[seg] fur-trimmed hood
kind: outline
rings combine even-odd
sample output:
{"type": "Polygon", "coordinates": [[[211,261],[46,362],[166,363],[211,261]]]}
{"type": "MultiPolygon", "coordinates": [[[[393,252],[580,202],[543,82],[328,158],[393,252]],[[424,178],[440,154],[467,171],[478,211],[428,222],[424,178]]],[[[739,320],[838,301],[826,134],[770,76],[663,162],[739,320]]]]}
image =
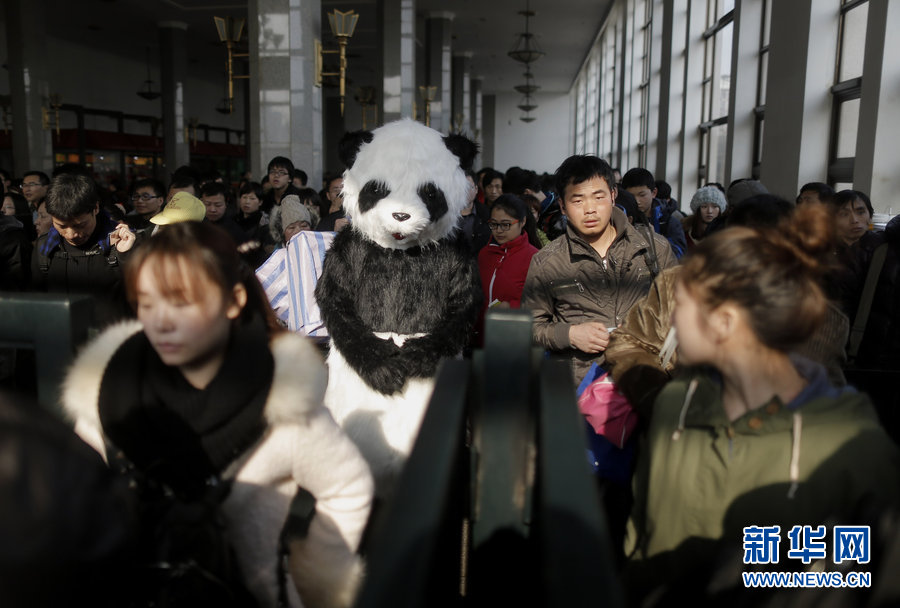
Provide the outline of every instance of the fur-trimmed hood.
{"type": "MultiPolygon", "coordinates": [[[[322,404],[327,382],[327,372],[321,356],[308,339],[293,333],[284,333],[276,336],[269,342],[275,364],[273,380],[265,406],[264,414],[269,425],[302,423],[322,404]]],[[[82,350],[66,377],[62,392],[62,403],[65,414],[72,420],[88,426],[99,432],[101,428],[98,407],[101,382],[108,363],[117,350],[130,337],[143,329],[139,321],[127,321],[110,327],[82,350]]]]}

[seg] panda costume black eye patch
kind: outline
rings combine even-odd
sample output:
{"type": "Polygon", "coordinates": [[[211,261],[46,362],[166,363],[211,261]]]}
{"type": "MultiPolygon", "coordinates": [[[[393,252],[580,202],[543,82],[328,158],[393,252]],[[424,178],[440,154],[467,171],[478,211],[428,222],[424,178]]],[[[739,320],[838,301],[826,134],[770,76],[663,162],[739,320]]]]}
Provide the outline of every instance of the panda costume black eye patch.
{"type": "Polygon", "coordinates": [[[448,212],[448,204],[442,190],[437,187],[434,183],[429,182],[420,186],[417,191],[418,195],[425,204],[429,212],[431,221],[436,221],[448,212]]]}
{"type": "Polygon", "coordinates": [[[379,181],[372,180],[366,183],[361,190],[358,199],[360,211],[364,213],[372,209],[381,200],[390,194],[390,190],[387,185],[379,181]]]}

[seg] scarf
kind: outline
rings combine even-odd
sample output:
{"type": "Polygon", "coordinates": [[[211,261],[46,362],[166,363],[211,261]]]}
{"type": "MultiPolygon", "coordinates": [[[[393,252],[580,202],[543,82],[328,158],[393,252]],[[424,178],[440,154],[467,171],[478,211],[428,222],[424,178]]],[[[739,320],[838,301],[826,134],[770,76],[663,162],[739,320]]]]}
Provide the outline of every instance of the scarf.
{"type": "MultiPolygon", "coordinates": [[[[109,233],[115,230],[118,224],[112,220],[105,210],[100,209],[96,217],[97,225],[92,235],[91,240],[82,248],[86,250],[97,246],[104,255],[108,255],[111,248],[109,240],[109,233]]],[[[61,245],[62,238],[56,228],[51,226],[46,239],[41,247],[40,252],[44,257],[49,257],[51,252],[61,245]]]]}
{"type": "Polygon", "coordinates": [[[179,492],[188,495],[199,492],[210,477],[220,475],[225,468],[259,438],[265,429],[264,409],[274,373],[274,361],[268,346],[268,337],[261,319],[255,319],[251,324],[234,326],[221,369],[207,387],[201,390],[191,386],[178,369],[164,364],[143,332],[139,332],[124,342],[110,360],[102,379],[99,400],[99,412],[104,434],[140,471],[179,492]]]}

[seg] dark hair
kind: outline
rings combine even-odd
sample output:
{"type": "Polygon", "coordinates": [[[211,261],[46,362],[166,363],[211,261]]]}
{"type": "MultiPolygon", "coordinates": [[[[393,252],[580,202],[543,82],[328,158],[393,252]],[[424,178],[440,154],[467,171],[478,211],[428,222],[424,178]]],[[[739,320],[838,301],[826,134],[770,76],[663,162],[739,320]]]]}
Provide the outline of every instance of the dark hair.
{"type": "Polygon", "coordinates": [[[835,210],[839,210],[842,207],[848,204],[851,204],[857,200],[862,201],[865,205],[871,219],[874,214],[874,209],[868,196],[861,191],[846,189],[835,194],[831,200],[835,210]]]}
{"type": "Polygon", "coordinates": [[[46,209],[51,216],[60,220],[67,221],[79,216],[91,213],[97,208],[99,201],[98,191],[95,182],[86,176],[78,174],[63,174],[54,178],[48,191],[46,209]]]}
{"type": "Polygon", "coordinates": [[[208,182],[202,186],[199,197],[201,198],[209,196],[224,195],[226,203],[230,202],[230,189],[225,184],[218,182],[208,182]]]}
{"type": "Polygon", "coordinates": [[[827,202],[835,195],[835,191],[831,187],[824,183],[820,182],[812,182],[805,184],[801,187],[797,199],[798,203],[800,199],[800,195],[807,191],[815,192],[818,198],[823,202],[827,202]]]}
{"type": "Polygon", "coordinates": [[[578,184],[589,180],[595,176],[605,180],[611,192],[615,189],[616,185],[612,169],[606,161],[598,157],[590,155],[573,155],[568,158],[560,165],[555,174],[556,191],[564,201],[566,187],[573,184],[578,184]]]}
{"type": "Polygon", "coordinates": [[[725,225],[729,227],[736,226],[742,226],[757,229],[774,228],[791,216],[795,209],[795,204],[773,194],[758,194],[743,200],[729,209],[725,225]]]}
{"type": "Polygon", "coordinates": [[[637,204],[636,200],[632,194],[624,189],[620,189],[617,194],[615,204],[621,208],[627,217],[632,218],[634,224],[649,224],[647,217],[640,209],[637,204]]]}
{"type": "Polygon", "coordinates": [[[151,178],[143,178],[135,181],[132,186],[131,191],[132,196],[137,190],[145,188],[151,188],[156,196],[165,197],[166,191],[163,185],[159,180],[151,178]]]}
{"type": "Polygon", "coordinates": [[[703,240],[685,256],[679,280],[684,287],[712,310],[725,302],[733,302],[746,311],[749,323],[756,337],[767,347],[785,352],[804,342],[820,325],[826,314],[827,302],[820,283],[821,275],[827,269],[820,261],[832,248],[835,241],[833,220],[821,206],[802,206],[776,228],[756,229],[744,227],[727,228],[703,240]]]}
{"type": "Polygon", "coordinates": [[[247,292],[247,302],[240,314],[239,322],[248,323],[258,315],[264,319],[270,335],[281,331],[268,300],[252,268],[242,260],[231,236],[223,229],[209,222],[186,221],[168,225],[136,249],[124,266],[124,279],[127,296],[133,307],[137,307],[137,282],[140,271],[148,262],[166,296],[174,296],[193,302],[197,297],[198,282],[188,275],[201,272],[220,289],[224,298],[230,297],[235,286],[242,283],[247,292]]]}
{"type": "Polygon", "coordinates": [[[662,200],[667,200],[671,198],[671,194],[672,190],[670,185],[666,181],[660,180],[656,180],[657,197],[662,200]]]}
{"type": "Polygon", "coordinates": [[[513,194],[503,194],[490,205],[491,213],[494,209],[498,209],[519,220],[524,220],[524,224],[523,228],[530,244],[539,249],[542,247],[540,240],[537,235],[536,230],[536,221],[528,206],[520,197],[513,194]]]}
{"type": "Polygon", "coordinates": [[[267,166],[267,174],[276,168],[285,169],[288,173],[292,178],[295,170],[292,160],[282,156],[277,156],[270,160],[267,166]]]}
{"type": "Polygon", "coordinates": [[[308,177],[305,171],[296,168],[293,172],[292,178],[297,179],[298,177],[301,181],[303,186],[306,186],[308,182],[308,177]]]}
{"type": "Polygon", "coordinates": [[[238,196],[241,197],[246,194],[253,193],[262,202],[264,195],[262,187],[260,183],[256,182],[246,182],[240,187],[238,196]]]}
{"type": "Polygon", "coordinates": [[[621,184],[623,189],[644,186],[651,190],[656,189],[656,183],[652,174],[649,170],[642,168],[631,168],[622,177],[621,184]]]}
{"type": "Polygon", "coordinates": [[[527,171],[518,167],[509,168],[503,178],[503,191],[520,197],[523,194],[526,187],[527,177],[527,171]]]}
{"type": "Polygon", "coordinates": [[[173,189],[173,188],[184,189],[189,187],[193,189],[196,195],[198,188],[198,182],[192,175],[186,172],[179,174],[177,171],[173,176],[171,181],[167,189],[167,193],[173,189]]]}
{"type": "MultiPolygon", "coordinates": [[[[23,195],[14,191],[9,191],[2,194],[3,198],[9,197],[13,202],[15,209],[15,215],[18,216],[22,215],[23,216],[27,215],[30,219],[32,212],[27,201],[23,195]]],[[[0,184],[0,191],[4,187],[0,184]]]]}
{"type": "Polygon", "coordinates": [[[32,175],[37,176],[39,180],[41,185],[46,186],[50,184],[50,179],[44,172],[40,171],[26,171],[22,177],[23,183],[27,177],[32,175]]]}
{"type": "Polygon", "coordinates": [[[343,173],[335,173],[333,174],[326,174],[323,181],[324,189],[323,187],[323,192],[327,194],[331,187],[331,183],[338,179],[343,179],[343,173]]]}
{"type": "Polygon", "coordinates": [[[492,169],[486,172],[485,172],[482,178],[482,184],[484,188],[496,179],[500,179],[503,185],[501,187],[505,189],[505,179],[504,174],[498,171],[492,169]]]}

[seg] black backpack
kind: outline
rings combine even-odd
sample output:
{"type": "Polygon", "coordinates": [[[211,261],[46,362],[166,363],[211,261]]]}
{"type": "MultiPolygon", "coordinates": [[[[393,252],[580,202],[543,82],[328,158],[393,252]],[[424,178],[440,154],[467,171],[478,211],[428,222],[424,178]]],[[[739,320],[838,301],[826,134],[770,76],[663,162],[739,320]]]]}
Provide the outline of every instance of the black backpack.
{"type": "Polygon", "coordinates": [[[188,493],[175,491],[146,472],[138,470],[124,455],[114,449],[107,452],[115,455],[109,462],[128,478],[132,489],[137,494],[140,526],[137,563],[133,573],[130,608],[171,608],[206,605],[221,608],[253,607],[258,605],[254,597],[245,586],[220,507],[231,491],[231,481],[212,476],[200,487],[188,493]]]}

